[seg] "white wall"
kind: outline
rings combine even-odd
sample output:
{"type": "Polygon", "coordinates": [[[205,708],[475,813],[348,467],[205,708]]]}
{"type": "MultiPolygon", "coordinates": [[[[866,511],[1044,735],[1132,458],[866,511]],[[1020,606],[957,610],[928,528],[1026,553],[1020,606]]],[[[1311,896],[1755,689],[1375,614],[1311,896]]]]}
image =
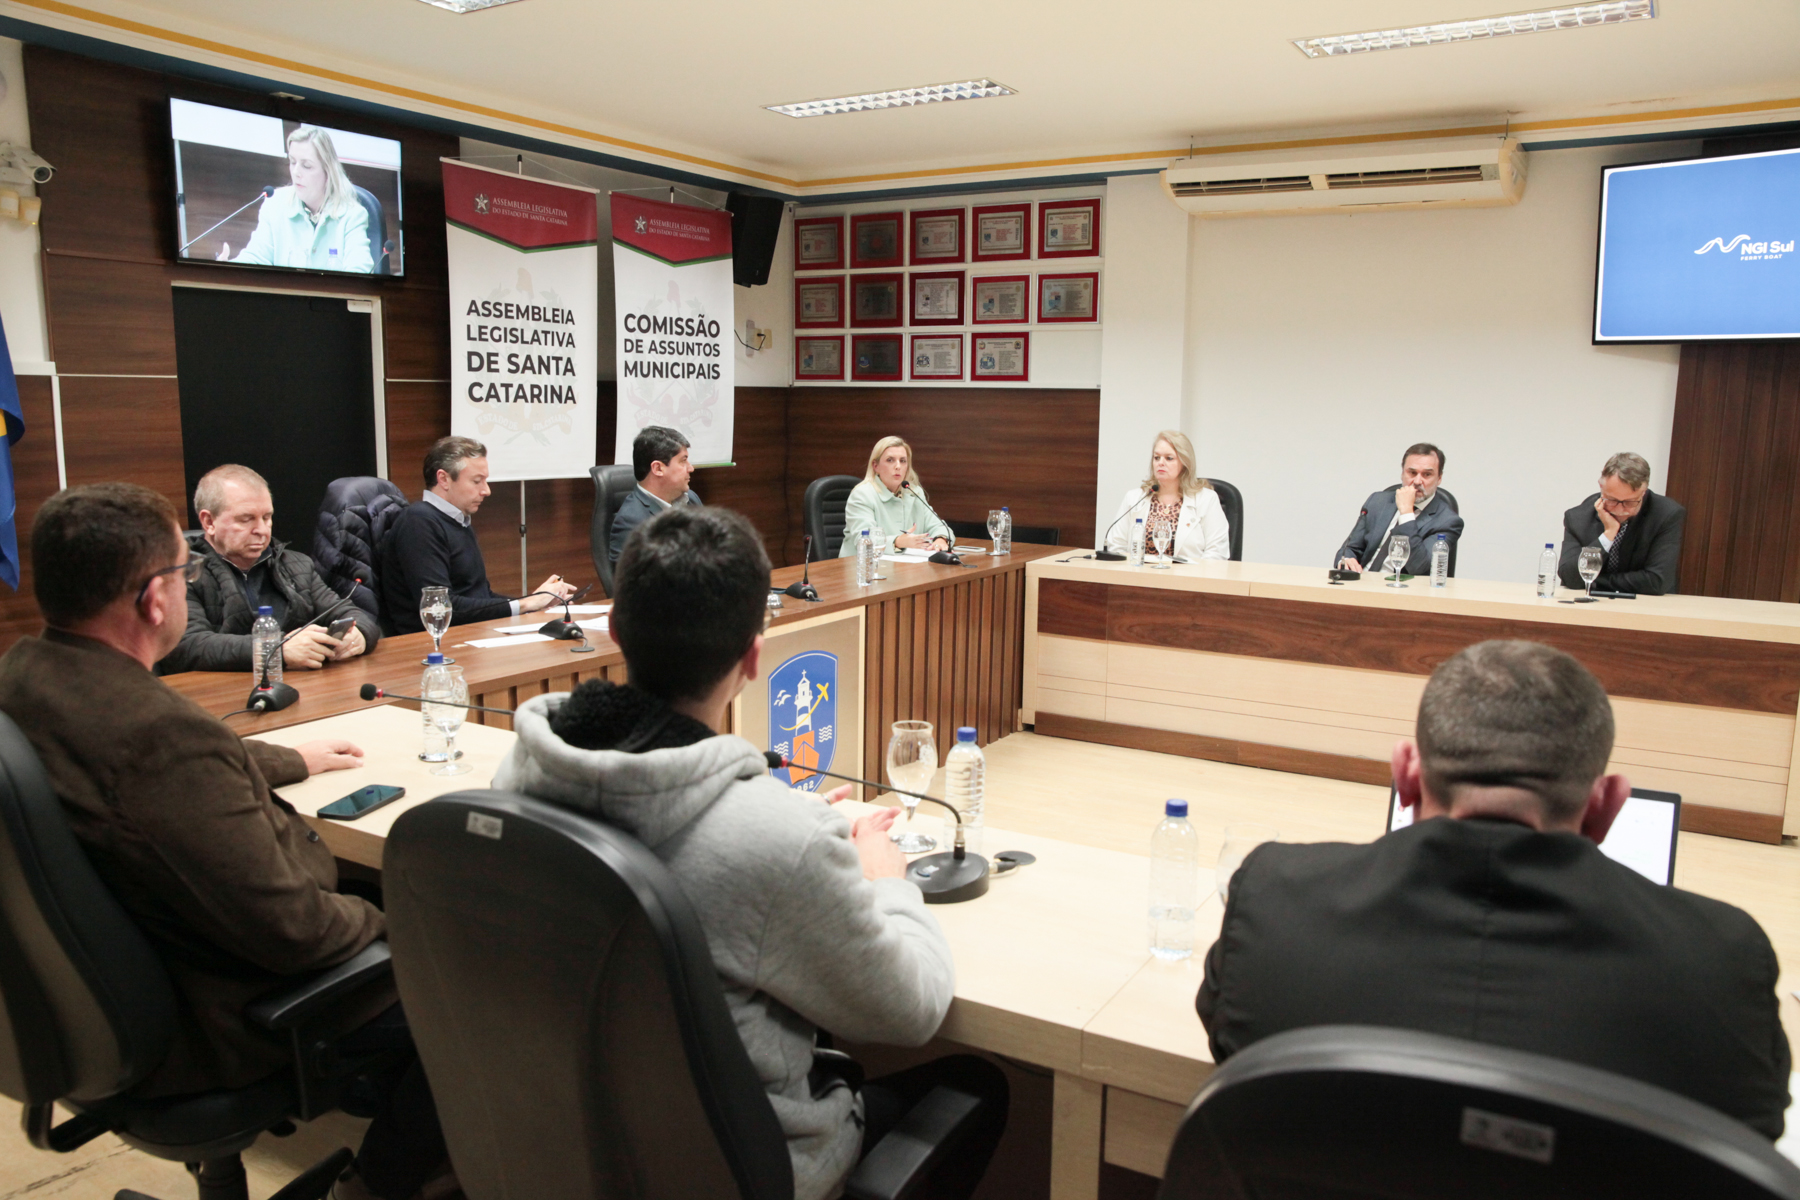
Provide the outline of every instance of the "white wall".
{"type": "MultiPolygon", "coordinates": [[[[22,373],[48,373],[43,364],[49,357],[41,272],[38,228],[15,220],[0,220],[0,315],[15,368],[22,373]]],[[[5,79],[5,95],[0,100],[0,140],[28,146],[30,142],[21,42],[0,37],[0,75],[5,79]]],[[[22,195],[35,195],[35,188],[28,184],[8,184],[22,195]]]]}
{"type": "MultiPolygon", "coordinates": [[[[1245,560],[1324,566],[1352,525],[1367,494],[1397,480],[1401,451],[1414,441],[1436,442],[1448,456],[1445,479],[1468,522],[1457,564],[1460,577],[1519,580],[1531,577],[1544,542],[1560,540],[1560,513],[1593,491],[1600,466],[1612,451],[1633,450],[1650,459],[1660,491],[1668,458],[1679,346],[1595,347],[1589,341],[1601,165],[1698,153],[1694,142],[1535,152],[1523,203],[1510,208],[1190,221],[1184,426],[1197,445],[1201,471],[1232,481],[1245,493],[1245,560]]],[[[1129,472],[1108,473],[1104,455],[1099,497],[1106,504],[1129,482],[1129,472]]],[[[1118,278],[1117,241],[1109,264],[1118,278]]]]}

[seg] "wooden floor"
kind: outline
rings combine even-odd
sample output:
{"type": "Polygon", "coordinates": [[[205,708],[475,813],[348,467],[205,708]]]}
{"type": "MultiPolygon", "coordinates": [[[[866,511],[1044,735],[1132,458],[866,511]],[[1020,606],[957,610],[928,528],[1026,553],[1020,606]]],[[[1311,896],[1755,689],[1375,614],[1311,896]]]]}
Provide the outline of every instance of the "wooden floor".
{"type": "MultiPolygon", "coordinates": [[[[1387,789],[1020,733],[988,747],[988,822],[996,826],[1143,855],[1166,798],[1187,799],[1205,864],[1215,857],[1225,828],[1234,821],[1255,820],[1276,827],[1284,841],[1372,841],[1384,828],[1387,789]]],[[[1767,929],[1783,965],[1781,984],[1783,1019],[1792,1041],[1800,1030],[1800,1005],[1791,994],[1800,981],[1800,850],[1791,842],[1778,846],[1685,833],[1679,837],[1676,885],[1733,903],[1749,911],[1767,929]]],[[[134,1188],[166,1200],[189,1200],[193,1187],[181,1166],[154,1160],[105,1137],[65,1157],[38,1152],[17,1133],[0,1134],[0,1199],[108,1200],[121,1186],[134,1188]]],[[[1041,1200],[1047,1193],[1048,1082],[1015,1075],[1014,1119],[978,1200],[1041,1200]]],[[[253,1200],[265,1200],[284,1180],[339,1146],[357,1146],[366,1123],[337,1114],[313,1123],[289,1139],[264,1138],[246,1157],[253,1200]]],[[[1110,1200],[1146,1195],[1149,1181],[1109,1167],[1101,1194],[1110,1200]]],[[[18,1129],[18,1106],[0,1099],[0,1115],[18,1129]]],[[[870,1062],[877,1072],[903,1062],[870,1062]]]]}

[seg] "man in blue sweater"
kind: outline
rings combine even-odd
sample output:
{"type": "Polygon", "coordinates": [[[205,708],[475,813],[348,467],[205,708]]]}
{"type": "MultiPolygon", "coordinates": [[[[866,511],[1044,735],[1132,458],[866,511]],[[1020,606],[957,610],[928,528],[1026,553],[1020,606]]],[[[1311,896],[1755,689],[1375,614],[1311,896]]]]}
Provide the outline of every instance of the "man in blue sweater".
{"type": "Polygon", "coordinates": [[[492,620],[539,611],[570,596],[575,588],[553,574],[531,595],[518,600],[494,592],[489,585],[484,560],[472,527],[472,518],[491,491],[486,447],[473,439],[451,435],[435,442],[424,459],[425,493],[392,523],[381,548],[380,579],[384,632],[404,634],[423,631],[418,609],[423,587],[448,586],[455,625],[492,620]]]}

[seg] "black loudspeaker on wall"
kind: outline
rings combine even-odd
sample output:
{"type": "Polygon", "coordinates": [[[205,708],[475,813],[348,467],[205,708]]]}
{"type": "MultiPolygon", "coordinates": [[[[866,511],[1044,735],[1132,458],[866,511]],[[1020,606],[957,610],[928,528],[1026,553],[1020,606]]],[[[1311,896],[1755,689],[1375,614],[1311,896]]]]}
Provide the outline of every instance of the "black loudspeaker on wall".
{"type": "Polygon", "coordinates": [[[733,269],[734,281],[738,286],[753,287],[767,283],[781,224],[785,201],[779,198],[734,193],[728,195],[727,206],[732,218],[733,269]]]}

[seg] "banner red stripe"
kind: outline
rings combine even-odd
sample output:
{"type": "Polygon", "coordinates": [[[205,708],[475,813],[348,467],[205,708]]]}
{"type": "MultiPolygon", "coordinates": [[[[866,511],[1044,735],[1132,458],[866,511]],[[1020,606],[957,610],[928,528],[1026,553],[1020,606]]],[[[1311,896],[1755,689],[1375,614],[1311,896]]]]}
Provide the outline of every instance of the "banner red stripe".
{"type": "Polygon", "coordinates": [[[615,193],[610,196],[613,239],[675,264],[730,255],[732,250],[730,213],[724,211],[674,204],[615,193]]]}
{"type": "Polygon", "coordinates": [[[523,249],[557,245],[593,243],[598,241],[597,196],[591,191],[522,176],[506,175],[448,161],[442,163],[446,218],[523,249]]]}

